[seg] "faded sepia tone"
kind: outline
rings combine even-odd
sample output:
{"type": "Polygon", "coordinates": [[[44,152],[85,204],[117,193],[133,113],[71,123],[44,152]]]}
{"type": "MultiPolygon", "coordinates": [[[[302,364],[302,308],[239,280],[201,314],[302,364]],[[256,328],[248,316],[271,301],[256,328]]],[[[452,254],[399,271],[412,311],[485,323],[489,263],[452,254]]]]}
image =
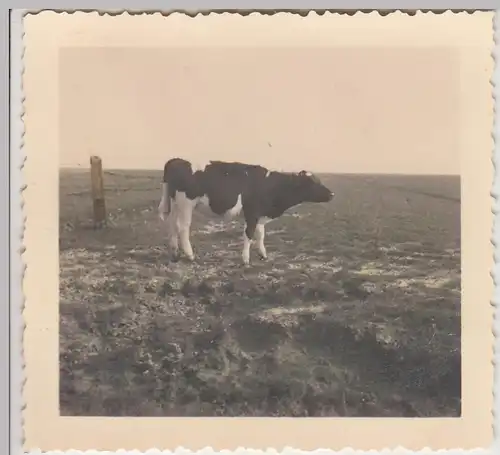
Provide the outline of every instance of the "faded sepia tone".
{"type": "Polygon", "coordinates": [[[307,17],[285,15],[243,18],[229,15],[192,19],[177,15],[167,18],[124,15],[116,18],[79,14],[67,16],[45,13],[26,19],[25,90],[26,121],[25,211],[28,217],[25,239],[27,269],[24,285],[27,300],[25,342],[27,384],[24,390],[26,448],[100,450],[188,447],[194,449],[209,446],[219,449],[241,446],[258,448],[291,446],[309,450],[319,447],[369,449],[402,446],[412,449],[488,446],[491,440],[492,367],[491,362],[491,279],[488,273],[492,261],[490,200],[491,150],[492,102],[489,81],[491,73],[491,13],[404,16],[398,13],[384,18],[374,15],[307,17]],[[453,419],[251,419],[153,419],[61,417],[58,407],[58,215],[59,167],[87,167],[89,155],[100,154],[107,169],[160,169],[168,157],[235,159],[288,169],[307,168],[315,171],[345,173],[461,174],[462,334],[462,417],[453,419]],[[433,71],[418,71],[420,65],[433,71]]]}

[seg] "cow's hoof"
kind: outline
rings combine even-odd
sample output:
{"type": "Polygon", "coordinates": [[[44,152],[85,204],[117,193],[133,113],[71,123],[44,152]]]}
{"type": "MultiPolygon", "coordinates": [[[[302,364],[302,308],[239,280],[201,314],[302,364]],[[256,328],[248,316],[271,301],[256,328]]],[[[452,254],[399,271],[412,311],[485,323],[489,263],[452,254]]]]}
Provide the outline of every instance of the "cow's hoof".
{"type": "Polygon", "coordinates": [[[171,255],[171,262],[174,262],[175,263],[179,261],[181,257],[179,253],[175,253],[171,255]]]}
{"type": "Polygon", "coordinates": [[[259,259],[262,261],[267,261],[268,259],[268,257],[267,256],[259,255],[259,259]]]}

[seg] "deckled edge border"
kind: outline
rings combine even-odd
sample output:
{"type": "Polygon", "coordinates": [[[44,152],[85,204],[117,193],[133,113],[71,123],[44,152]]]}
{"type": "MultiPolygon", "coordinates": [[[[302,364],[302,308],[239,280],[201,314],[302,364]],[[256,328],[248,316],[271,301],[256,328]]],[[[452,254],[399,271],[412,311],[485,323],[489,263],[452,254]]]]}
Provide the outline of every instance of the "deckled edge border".
{"type": "Polygon", "coordinates": [[[486,9],[471,9],[467,8],[457,9],[427,9],[423,8],[419,9],[383,9],[379,8],[369,9],[302,9],[228,9],[224,8],[216,9],[212,8],[192,10],[188,9],[168,8],[163,10],[153,9],[92,9],[80,8],[76,9],[70,8],[65,9],[51,8],[44,9],[30,9],[24,10],[23,15],[30,14],[37,14],[44,11],[52,11],[58,13],[66,13],[71,14],[76,12],[93,13],[104,15],[116,16],[124,14],[134,15],[149,14],[159,14],[166,16],[177,13],[191,17],[226,14],[234,14],[242,16],[253,14],[272,16],[276,14],[283,13],[297,15],[304,17],[310,14],[316,14],[320,15],[329,14],[335,14],[352,16],[356,14],[367,14],[374,13],[383,16],[395,13],[400,13],[412,16],[423,13],[441,14],[450,13],[464,13],[473,14],[478,11],[490,11],[486,9]]]}
{"type": "MultiPolygon", "coordinates": [[[[11,211],[10,215],[11,241],[11,312],[11,354],[21,359],[15,370],[11,364],[11,394],[15,390],[17,409],[11,404],[11,439],[20,439],[21,445],[24,441],[23,416],[25,405],[23,392],[26,379],[24,375],[23,335],[26,327],[23,316],[25,301],[23,286],[24,277],[27,266],[22,257],[25,250],[23,242],[26,221],[23,192],[26,186],[23,179],[23,169],[26,158],[24,151],[24,102],[25,96],[23,88],[24,62],[24,17],[29,14],[34,15],[44,11],[71,14],[78,12],[115,16],[121,15],[158,14],[165,16],[180,14],[191,17],[227,14],[247,15],[254,14],[271,16],[277,14],[292,14],[304,17],[311,15],[337,14],[353,16],[361,14],[377,14],[381,16],[397,13],[412,16],[419,14],[450,14],[463,13],[470,14],[485,10],[463,9],[386,9],[338,10],[332,9],[310,10],[237,10],[201,10],[111,9],[107,10],[87,9],[48,9],[37,9],[13,10],[11,17],[11,34],[10,53],[11,75],[10,86],[11,100],[10,111],[11,151],[10,158],[11,211]],[[13,206],[22,209],[14,214],[13,206]]],[[[430,450],[427,446],[418,451],[412,451],[399,446],[393,449],[372,450],[368,451],[356,450],[348,447],[338,451],[323,449],[306,451],[285,446],[281,452],[271,448],[261,450],[239,447],[235,451],[224,450],[217,452],[210,447],[195,451],[178,446],[174,451],[152,448],[144,452],[120,449],[115,452],[91,450],[45,451],[34,449],[28,451],[30,455],[46,454],[91,455],[118,454],[123,455],[158,454],[193,455],[231,454],[238,455],[248,454],[291,455],[374,454],[383,455],[396,453],[407,454],[431,454],[435,453],[455,455],[468,453],[481,454],[497,453],[500,443],[497,437],[500,431],[500,398],[497,382],[500,376],[496,366],[500,361],[500,327],[498,321],[500,317],[500,251],[496,248],[500,241],[500,177],[497,170],[500,165],[500,157],[497,151],[497,140],[500,136],[500,109],[496,108],[500,95],[500,69],[496,63],[500,50],[498,44],[500,40],[500,10],[496,10],[492,26],[494,38],[494,48],[491,54],[494,62],[494,68],[491,80],[494,109],[494,122],[492,126],[493,148],[493,182],[491,196],[493,200],[492,209],[494,216],[491,241],[494,247],[494,263],[491,272],[495,287],[491,303],[495,307],[492,328],[495,338],[493,349],[494,376],[493,399],[493,427],[495,439],[491,450],[482,448],[469,450],[453,449],[430,450]]]]}
{"type": "Polygon", "coordinates": [[[18,441],[22,448],[24,440],[23,427],[23,413],[24,409],[23,394],[25,380],[24,375],[24,364],[23,339],[25,327],[23,315],[25,300],[23,290],[25,267],[22,256],[23,250],[23,237],[25,228],[23,190],[23,174],[22,169],[25,158],[23,149],[24,137],[24,95],[22,86],[23,76],[24,32],[22,23],[25,13],[20,11],[11,14],[10,21],[10,71],[11,75],[10,86],[10,200],[10,303],[10,359],[20,359],[16,363],[11,360],[10,369],[10,448],[12,452],[18,441]]]}
{"type": "Polygon", "coordinates": [[[492,134],[493,142],[492,158],[493,170],[492,192],[491,190],[493,221],[491,242],[493,246],[493,262],[491,274],[494,284],[494,289],[491,303],[494,307],[493,314],[492,329],[494,337],[493,346],[493,357],[492,361],[494,365],[493,398],[493,409],[492,407],[494,440],[492,449],[496,452],[500,452],[500,441],[498,437],[500,432],[500,374],[498,367],[500,359],[500,250],[498,247],[500,243],[500,176],[499,172],[500,160],[500,156],[498,148],[498,143],[500,139],[500,109],[498,105],[500,98],[500,67],[497,62],[500,56],[500,10],[496,10],[493,22],[493,33],[494,41],[492,53],[491,53],[494,65],[491,81],[492,88],[493,116],[492,134]]]}

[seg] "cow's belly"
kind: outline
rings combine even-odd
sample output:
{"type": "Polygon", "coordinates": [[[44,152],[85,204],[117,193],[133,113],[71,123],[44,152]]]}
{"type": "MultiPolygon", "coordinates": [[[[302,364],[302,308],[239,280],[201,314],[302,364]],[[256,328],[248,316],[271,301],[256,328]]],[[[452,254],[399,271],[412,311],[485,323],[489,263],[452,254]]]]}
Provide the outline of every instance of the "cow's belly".
{"type": "Polygon", "coordinates": [[[198,198],[196,206],[196,210],[205,215],[211,217],[222,218],[226,220],[230,220],[238,216],[243,210],[241,194],[239,194],[236,203],[232,206],[225,207],[221,210],[217,210],[218,214],[212,210],[209,198],[205,196],[198,198]]]}

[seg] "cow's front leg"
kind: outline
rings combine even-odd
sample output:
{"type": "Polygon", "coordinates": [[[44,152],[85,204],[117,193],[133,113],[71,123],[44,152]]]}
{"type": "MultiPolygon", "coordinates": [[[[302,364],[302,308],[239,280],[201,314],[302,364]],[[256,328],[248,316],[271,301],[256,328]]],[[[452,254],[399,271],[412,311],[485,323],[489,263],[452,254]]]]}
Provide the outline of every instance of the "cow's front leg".
{"type": "Polygon", "coordinates": [[[255,221],[247,221],[244,231],[243,236],[243,244],[242,257],[244,265],[249,265],[250,261],[250,248],[254,238],[256,230],[257,224],[255,221]]]}
{"type": "Polygon", "coordinates": [[[265,228],[264,223],[258,223],[256,227],[255,234],[258,250],[259,256],[261,260],[267,260],[267,254],[266,249],[264,244],[265,232],[265,228]]]}

